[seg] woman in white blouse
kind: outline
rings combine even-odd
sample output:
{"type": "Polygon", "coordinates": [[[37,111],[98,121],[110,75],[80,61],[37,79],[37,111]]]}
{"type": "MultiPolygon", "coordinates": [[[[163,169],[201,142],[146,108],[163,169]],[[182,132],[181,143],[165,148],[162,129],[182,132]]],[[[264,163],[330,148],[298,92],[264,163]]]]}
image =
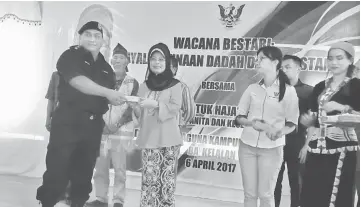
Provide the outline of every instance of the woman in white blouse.
{"type": "Polygon", "coordinates": [[[252,84],[246,89],[241,98],[239,105],[239,114],[236,118],[236,124],[244,127],[239,148],[239,160],[241,169],[244,191],[244,207],[257,207],[257,200],[260,199],[261,207],[270,207],[274,206],[274,190],[278,175],[283,159],[283,147],[285,144],[285,135],[292,132],[295,128],[298,122],[299,113],[298,98],[294,87],[290,86],[288,78],[281,69],[282,57],[282,53],[279,48],[271,46],[261,47],[257,52],[256,69],[263,79],[258,83],[252,84]]]}

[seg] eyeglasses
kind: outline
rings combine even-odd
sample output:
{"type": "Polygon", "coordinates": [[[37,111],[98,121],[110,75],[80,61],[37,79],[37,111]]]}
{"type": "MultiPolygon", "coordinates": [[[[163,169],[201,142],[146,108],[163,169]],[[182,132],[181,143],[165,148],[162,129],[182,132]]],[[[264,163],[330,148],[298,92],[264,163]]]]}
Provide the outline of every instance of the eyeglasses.
{"type": "Polygon", "coordinates": [[[157,61],[161,62],[165,62],[165,59],[163,58],[158,59],[154,58],[150,58],[150,61],[153,62],[159,62],[157,61]]]}

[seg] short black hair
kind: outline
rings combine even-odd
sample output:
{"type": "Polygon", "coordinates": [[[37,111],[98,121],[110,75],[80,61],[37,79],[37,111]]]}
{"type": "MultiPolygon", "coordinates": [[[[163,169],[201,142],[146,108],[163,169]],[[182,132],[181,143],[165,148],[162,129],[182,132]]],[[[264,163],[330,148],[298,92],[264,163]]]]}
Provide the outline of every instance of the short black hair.
{"type": "Polygon", "coordinates": [[[296,56],[292,55],[284,55],[283,60],[292,60],[298,65],[301,67],[302,67],[302,63],[303,63],[302,59],[296,56]]]}

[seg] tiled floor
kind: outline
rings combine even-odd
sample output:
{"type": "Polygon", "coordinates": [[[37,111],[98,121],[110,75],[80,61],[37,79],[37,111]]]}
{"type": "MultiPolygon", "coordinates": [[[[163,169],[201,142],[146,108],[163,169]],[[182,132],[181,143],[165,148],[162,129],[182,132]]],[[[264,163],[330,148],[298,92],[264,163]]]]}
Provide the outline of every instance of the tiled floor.
{"type": "MultiPolygon", "coordinates": [[[[35,198],[36,193],[36,189],[41,183],[41,179],[37,178],[31,178],[14,176],[10,176],[0,175],[0,207],[39,207],[39,205],[35,198]]],[[[179,207],[237,207],[243,207],[243,204],[237,203],[217,201],[218,200],[205,199],[189,197],[181,196],[176,196],[176,206],[179,207]]],[[[140,193],[138,190],[131,190],[127,190],[125,207],[139,207],[139,203],[140,193]]],[[[289,207],[289,197],[284,195],[283,200],[282,207],[289,207]]]]}

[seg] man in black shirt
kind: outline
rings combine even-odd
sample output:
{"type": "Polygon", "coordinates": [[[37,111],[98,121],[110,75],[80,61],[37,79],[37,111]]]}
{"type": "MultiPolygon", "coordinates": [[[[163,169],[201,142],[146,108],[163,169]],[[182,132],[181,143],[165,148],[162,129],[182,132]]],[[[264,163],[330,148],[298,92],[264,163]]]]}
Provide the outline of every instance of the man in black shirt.
{"type": "Polygon", "coordinates": [[[48,99],[47,109],[46,114],[47,112],[46,121],[46,128],[50,133],[51,120],[52,114],[55,110],[58,102],[58,96],[57,98],[58,93],[59,77],[58,72],[53,72],[51,78],[48,88],[45,98],[48,99]]]}
{"type": "MultiPolygon", "coordinates": [[[[275,206],[279,207],[280,205],[282,190],[282,184],[283,176],[285,168],[285,164],[287,164],[289,183],[291,190],[291,207],[298,207],[300,204],[300,195],[302,167],[298,157],[299,153],[305,142],[306,134],[306,128],[302,124],[298,124],[298,127],[291,133],[286,136],[286,144],[284,148],[284,160],[281,167],[277,181],[275,190],[274,194],[275,198],[275,206]]],[[[301,82],[299,78],[300,68],[301,70],[302,61],[299,57],[290,55],[285,55],[282,62],[282,68],[285,73],[290,81],[291,85],[295,87],[297,95],[299,99],[299,108],[300,114],[306,113],[308,109],[308,97],[312,94],[313,87],[308,85],[301,82]]]]}
{"type": "Polygon", "coordinates": [[[99,51],[103,43],[103,27],[97,22],[92,21],[85,24],[78,32],[80,35],[80,42],[79,46],[72,46],[61,55],[56,66],[59,73],[59,78],[58,95],[59,101],[58,106],[52,116],[49,144],[46,159],[46,165],[47,169],[43,176],[43,184],[38,188],[36,198],[41,202],[43,207],[52,207],[62,198],[69,180],[71,183],[71,190],[70,195],[71,207],[82,207],[92,191],[92,185],[91,181],[93,173],[94,166],[99,153],[102,132],[104,125],[103,115],[108,109],[108,102],[114,105],[118,105],[124,103],[124,96],[115,90],[115,74],[111,67],[105,60],[103,56],[99,51]]]}

